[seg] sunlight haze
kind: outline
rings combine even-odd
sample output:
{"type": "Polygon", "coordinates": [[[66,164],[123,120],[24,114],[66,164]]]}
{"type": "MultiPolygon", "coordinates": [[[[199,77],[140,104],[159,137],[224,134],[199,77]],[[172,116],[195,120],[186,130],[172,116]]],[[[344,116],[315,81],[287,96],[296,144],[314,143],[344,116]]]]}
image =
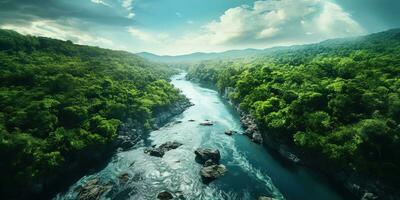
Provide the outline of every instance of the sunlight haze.
{"type": "Polygon", "coordinates": [[[51,0],[46,2],[34,0],[0,0],[0,28],[16,30],[21,33],[48,37],[72,41],[79,44],[93,45],[113,49],[134,52],[149,52],[161,55],[176,55],[197,52],[217,52],[235,49],[257,48],[261,49],[274,46],[313,43],[332,38],[360,35],[387,29],[400,25],[399,19],[400,15],[394,8],[400,6],[397,0],[356,0],[352,1],[342,0],[267,0],[263,1],[237,0],[68,0],[51,0]]]}

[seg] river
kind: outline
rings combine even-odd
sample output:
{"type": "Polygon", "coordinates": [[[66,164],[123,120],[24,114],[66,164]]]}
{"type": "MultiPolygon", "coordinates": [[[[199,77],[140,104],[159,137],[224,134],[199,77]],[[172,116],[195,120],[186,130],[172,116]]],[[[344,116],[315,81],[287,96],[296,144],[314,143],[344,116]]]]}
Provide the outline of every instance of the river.
{"type": "Polygon", "coordinates": [[[172,122],[156,131],[152,131],[146,139],[138,143],[134,149],[118,153],[114,156],[104,169],[84,177],[70,187],[66,193],[58,194],[54,199],[60,200],[69,199],[76,199],[77,188],[95,177],[105,184],[114,186],[111,190],[102,194],[101,199],[132,199],[137,200],[156,199],[156,195],[161,191],[166,190],[174,194],[179,194],[188,199],[198,200],[203,199],[217,200],[222,199],[234,199],[253,200],[262,195],[278,199],[299,200],[332,200],[347,199],[321,176],[304,167],[291,165],[273,156],[262,146],[251,142],[246,136],[239,134],[229,136],[224,134],[224,130],[235,130],[242,133],[239,117],[230,104],[220,97],[216,91],[191,82],[184,79],[184,73],[172,78],[172,83],[184,93],[195,105],[189,108],[183,113],[175,117],[172,122]],[[199,172],[202,166],[195,162],[194,150],[199,147],[215,148],[221,152],[221,163],[227,167],[228,173],[207,185],[203,184],[199,172]],[[163,144],[168,141],[176,141],[184,144],[178,148],[167,152],[162,158],[149,156],[143,152],[146,147],[163,144]],[[122,174],[127,174],[132,178],[126,183],[121,183],[118,177],[122,174]],[[214,126],[200,126],[199,123],[207,119],[214,122],[214,126]],[[181,120],[183,123],[173,123],[181,120]]]}

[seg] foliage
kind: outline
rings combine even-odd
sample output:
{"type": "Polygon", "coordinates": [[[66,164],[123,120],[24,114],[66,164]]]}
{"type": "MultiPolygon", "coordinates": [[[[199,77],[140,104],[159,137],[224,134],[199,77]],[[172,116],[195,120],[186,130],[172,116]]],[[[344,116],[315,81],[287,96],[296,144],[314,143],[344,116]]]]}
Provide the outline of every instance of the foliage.
{"type": "Polygon", "coordinates": [[[227,88],[233,88],[229,95],[230,99],[255,117],[267,134],[279,141],[294,145],[307,152],[324,158],[326,162],[337,168],[350,168],[373,176],[394,184],[398,184],[396,177],[400,177],[400,112],[400,29],[385,32],[357,38],[331,40],[317,44],[293,47],[281,50],[248,60],[222,61],[208,61],[191,68],[187,77],[215,83],[222,92],[227,88]]]}
{"type": "Polygon", "coordinates": [[[0,166],[1,188],[23,188],[54,174],[58,174],[71,163],[75,163],[90,158],[81,156],[83,152],[95,149],[99,152],[109,146],[116,138],[118,128],[121,122],[129,118],[145,124],[157,113],[183,98],[166,80],[174,71],[165,66],[148,62],[130,53],[77,45],[67,42],[40,37],[24,36],[12,31],[0,30],[0,152],[1,162],[0,166]]]}

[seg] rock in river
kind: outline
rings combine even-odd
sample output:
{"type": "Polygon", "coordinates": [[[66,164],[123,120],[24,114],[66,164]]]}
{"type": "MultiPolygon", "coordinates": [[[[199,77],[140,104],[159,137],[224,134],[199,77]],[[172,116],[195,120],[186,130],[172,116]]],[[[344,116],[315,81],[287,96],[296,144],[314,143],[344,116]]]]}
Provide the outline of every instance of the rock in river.
{"type": "Polygon", "coordinates": [[[205,167],[211,166],[212,165],[219,164],[217,163],[216,163],[212,160],[210,159],[206,161],[203,165],[205,167]]]}
{"type": "Polygon", "coordinates": [[[200,123],[200,125],[205,126],[210,126],[214,125],[212,121],[206,120],[205,121],[200,123]]]}
{"type": "Polygon", "coordinates": [[[202,168],[200,172],[202,179],[204,183],[208,183],[217,178],[223,175],[227,170],[225,166],[221,164],[219,165],[213,165],[205,167],[202,168]]]}
{"type": "Polygon", "coordinates": [[[254,132],[252,136],[252,141],[256,143],[261,144],[263,143],[263,139],[260,133],[257,131],[258,132],[254,132]]]}
{"type": "Polygon", "coordinates": [[[241,117],[241,121],[243,128],[245,128],[244,134],[251,138],[253,142],[260,144],[263,143],[263,139],[261,134],[255,121],[250,115],[244,115],[241,117]]]}
{"type": "Polygon", "coordinates": [[[220,154],[219,150],[207,149],[199,148],[195,150],[196,158],[196,160],[200,162],[202,164],[204,164],[206,161],[211,160],[212,163],[218,164],[220,159],[220,154]]]}
{"type": "Polygon", "coordinates": [[[231,136],[235,133],[237,132],[232,130],[228,130],[224,132],[225,134],[231,136]]]}
{"type": "Polygon", "coordinates": [[[162,149],[151,147],[153,148],[145,149],[144,153],[145,152],[146,154],[150,154],[148,155],[158,157],[163,157],[165,153],[162,149]]]}
{"type": "Polygon", "coordinates": [[[175,149],[181,146],[182,144],[178,142],[174,141],[172,142],[167,142],[159,146],[158,148],[164,150],[164,152],[174,149],[175,149]]]}
{"type": "Polygon", "coordinates": [[[173,199],[173,195],[169,192],[167,191],[164,191],[160,192],[157,196],[158,199],[162,200],[166,200],[173,199]]]}
{"type": "Polygon", "coordinates": [[[78,188],[76,190],[78,194],[77,197],[78,200],[96,200],[100,199],[101,195],[111,187],[107,185],[105,186],[99,184],[99,180],[97,179],[91,179],[93,180],[89,180],[85,185],[78,188]]]}
{"type": "Polygon", "coordinates": [[[118,179],[121,181],[119,182],[126,183],[127,183],[131,177],[128,173],[122,173],[124,174],[120,174],[118,177],[118,179]]]}
{"type": "Polygon", "coordinates": [[[166,152],[170,150],[175,149],[182,145],[181,143],[175,141],[173,142],[167,142],[163,144],[158,147],[153,147],[145,149],[145,151],[144,152],[152,156],[159,157],[163,157],[165,153],[166,152]]]}

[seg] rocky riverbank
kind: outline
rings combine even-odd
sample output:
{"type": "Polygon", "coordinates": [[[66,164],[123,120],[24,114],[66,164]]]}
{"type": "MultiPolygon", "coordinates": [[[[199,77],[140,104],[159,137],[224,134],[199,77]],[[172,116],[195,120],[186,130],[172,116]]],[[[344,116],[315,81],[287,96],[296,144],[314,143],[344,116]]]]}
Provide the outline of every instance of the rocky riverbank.
{"type": "MultiPolygon", "coordinates": [[[[294,164],[304,164],[323,173],[336,183],[344,188],[357,198],[363,200],[375,200],[379,199],[398,200],[400,197],[397,190],[393,188],[389,188],[378,181],[365,175],[358,174],[350,169],[333,169],[329,167],[321,167],[317,160],[323,162],[323,158],[319,159],[315,159],[315,157],[309,155],[301,150],[278,141],[276,141],[268,135],[268,133],[260,129],[256,120],[249,114],[241,110],[237,105],[233,104],[239,114],[240,114],[242,126],[245,130],[243,134],[249,137],[254,142],[263,144],[267,147],[276,151],[276,153],[286,160],[294,164]]],[[[226,88],[219,93],[229,101],[229,95],[233,90],[233,88],[226,88]]]]}
{"type": "Polygon", "coordinates": [[[242,111],[237,106],[236,108],[241,117],[241,121],[242,125],[245,129],[244,133],[255,142],[264,144],[267,148],[275,150],[282,158],[294,164],[302,164],[319,171],[331,179],[335,184],[339,185],[359,199],[364,200],[377,200],[379,199],[396,200],[400,199],[398,192],[395,188],[389,188],[378,181],[366,175],[359,174],[351,169],[338,169],[327,166],[323,166],[324,158],[318,158],[289,145],[284,144],[269,137],[268,133],[259,128],[258,124],[252,116],[242,111]]]}
{"type": "MultiPolygon", "coordinates": [[[[60,172],[60,176],[54,177],[49,177],[45,180],[43,180],[33,185],[31,199],[50,199],[57,193],[65,189],[85,174],[91,171],[96,171],[102,168],[112,156],[115,152],[128,150],[134,147],[136,143],[144,138],[149,131],[156,129],[169,121],[173,117],[181,113],[193,104],[186,98],[183,99],[161,112],[156,114],[154,118],[151,120],[151,128],[146,128],[143,123],[142,123],[128,119],[118,128],[118,135],[114,142],[104,146],[86,150],[79,155],[80,159],[68,165],[68,168],[64,169],[60,172]]],[[[88,194],[84,188],[82,191],[82,196],[97,196],[96,188],[92,190],[88,194]],[[95,194],[89,194],[93,192],[95,194]]]]}
{"type": "Polygon", "coordinates": [[[144,137],[146,132],[148,132],[152,130],[156,130],[160,127],[167,123],[171,118],[183,112],[189,107],[193,105],[186,97],[181,101],[176,103],[160,113],[156,114],[154,118],[150,120],[151,129],[149,130],[145,127],[143,123],[135,121],[129,119],[119,127],[119,133],[114,145],[116,149],[121,148],[118,150],[127,150],[131,148],[139,141],[144,137]]]}

